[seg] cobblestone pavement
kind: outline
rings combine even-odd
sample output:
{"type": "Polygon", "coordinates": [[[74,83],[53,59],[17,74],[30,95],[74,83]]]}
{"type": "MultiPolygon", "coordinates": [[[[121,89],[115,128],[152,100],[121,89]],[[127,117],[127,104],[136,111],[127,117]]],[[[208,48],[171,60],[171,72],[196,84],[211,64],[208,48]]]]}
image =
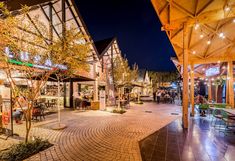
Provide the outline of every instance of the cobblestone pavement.
{"type": "Polygon", "coordinates": [[[85,112],[71,111],[66,111],[62,113],[62,117],[63,123],[69,127],[61,131],[51,130],[51,128],[55,123],[55,119],[56,115],[51,115],[47,120],[47,122],[42,122],[41,125],[35,125],[32,131],[31,135],[46,138],[54,144],[54,146],[33,156],[26,160],[30,161],[49,160],[71,160],[80,161],[78,160],[91,161],[104,161],[108,160],[129,161],[136,161],[141,160],[141,158],[138,141],[139,141],[167,124],[181,116],[177,115],[172,115],[171,113],[179,112],[179,106],[162,104],[158,105],[153,103],[146,103],[143,105],[132,105],[130,109],[123,115],[100,111],[89,111],[85,112]]]}

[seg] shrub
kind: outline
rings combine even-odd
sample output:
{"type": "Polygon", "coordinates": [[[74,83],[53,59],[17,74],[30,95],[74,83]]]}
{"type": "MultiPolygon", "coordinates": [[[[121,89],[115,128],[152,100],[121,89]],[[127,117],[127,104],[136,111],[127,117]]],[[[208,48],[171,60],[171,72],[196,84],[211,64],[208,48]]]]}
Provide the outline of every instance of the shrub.
{"type": "Polygon", "coordinates": [[[120,110],[115,109],[114,108],[113,113],[117,113],[122,114],[126,112],[126,111],[122,109],[120,110]]]}
{"type": "Polygon", "coordinates": [[[13,145],[9,148],[5,150],[0,152],[0,160],[13,161],[21,161],[35,154],[52,146],[52,144],[47,140],[43,140],[39,138],[34,139],[36,140],[30,141],[28,143],[22,142],[18,144],[13,145]]]}
{"type": "Polygon", "coordinates": [[[138,104],[143,104],[143,102],[141,101],[139,101],[134,103],[138,104]]]}

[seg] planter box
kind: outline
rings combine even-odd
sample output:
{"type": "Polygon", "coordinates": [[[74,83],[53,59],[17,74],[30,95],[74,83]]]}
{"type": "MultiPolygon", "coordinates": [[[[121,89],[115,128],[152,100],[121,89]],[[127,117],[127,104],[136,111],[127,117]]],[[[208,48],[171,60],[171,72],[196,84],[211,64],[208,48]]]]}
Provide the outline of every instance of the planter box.
{"type": "Polygon", "coordinates": [[[95,101],[91,102],[91,109],[94,110],[99,110],[100,109],[99,105],[100,107],[100,102],[98,101],[95,101]]]}

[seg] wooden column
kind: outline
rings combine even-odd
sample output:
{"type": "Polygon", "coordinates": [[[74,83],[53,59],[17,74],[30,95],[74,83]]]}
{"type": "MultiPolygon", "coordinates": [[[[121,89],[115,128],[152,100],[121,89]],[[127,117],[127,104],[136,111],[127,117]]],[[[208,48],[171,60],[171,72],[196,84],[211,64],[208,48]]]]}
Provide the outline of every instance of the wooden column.
{"type": "Polygon", "coordinates": [[[208,84],[209,82],[208,89],[208,100],[211,101],[212,99],[212,86],[211,79],[209,79],[209,80],[208,84]]]}
{"type": "Polygon", "coordinates": [[[195,65],[191,64],[191,70],[190,74],[191,72],[190,78],[191,76],[191,87],[190,85],[191,89],[190,91],[191,95],[191,108],[192,106],[191,116],[194,116],[194,66],[195,65]]]}
{"type": "MultiPolygon", "coordinates": [[[[230,80],[226,79],[226,104],[229,104],[229,81],[230,80]]],[[[228,77],[228,73],[227,71],[227,75],[228,77]]]]}
{"type": "Polygon", "coordinates": [[[229,80],[229,104],[230,104],[233,109],[234,107],[234,95],[233,80],[233,62],[231,61],[228,62],[228,66],[229,80]]]}
{"type": "Polygon", "coordinates": [[[183,115],[183,128],[188,128],[188,98],[189,100],[188,91],[188,82],[189,84],[188,79],[188,28],[185,22],[183,30],[183,105],[182,109],[183,115]]]}

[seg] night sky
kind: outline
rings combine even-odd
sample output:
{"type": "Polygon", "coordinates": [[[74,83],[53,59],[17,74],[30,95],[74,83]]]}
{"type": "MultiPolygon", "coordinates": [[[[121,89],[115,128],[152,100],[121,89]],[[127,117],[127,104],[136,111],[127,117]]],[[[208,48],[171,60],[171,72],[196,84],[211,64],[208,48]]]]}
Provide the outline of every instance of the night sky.
{"type": "Polygon", "coordinates": [[[170,57],[175,56],[175,54],[165,32],[161,31],[161,25],[159,20],[154,10],[150,1],[146,0],[77,0],[77,4],[83,18],[94,41],[116,36],[118,40],[119,46],[122,52],[122,54],[126,56],[130,64],[134,64],[136,62],[140,68],[144,68],[149,70],[162,71],[172,71],[176,69],[173,63],[171,62],[170,57]]]}

